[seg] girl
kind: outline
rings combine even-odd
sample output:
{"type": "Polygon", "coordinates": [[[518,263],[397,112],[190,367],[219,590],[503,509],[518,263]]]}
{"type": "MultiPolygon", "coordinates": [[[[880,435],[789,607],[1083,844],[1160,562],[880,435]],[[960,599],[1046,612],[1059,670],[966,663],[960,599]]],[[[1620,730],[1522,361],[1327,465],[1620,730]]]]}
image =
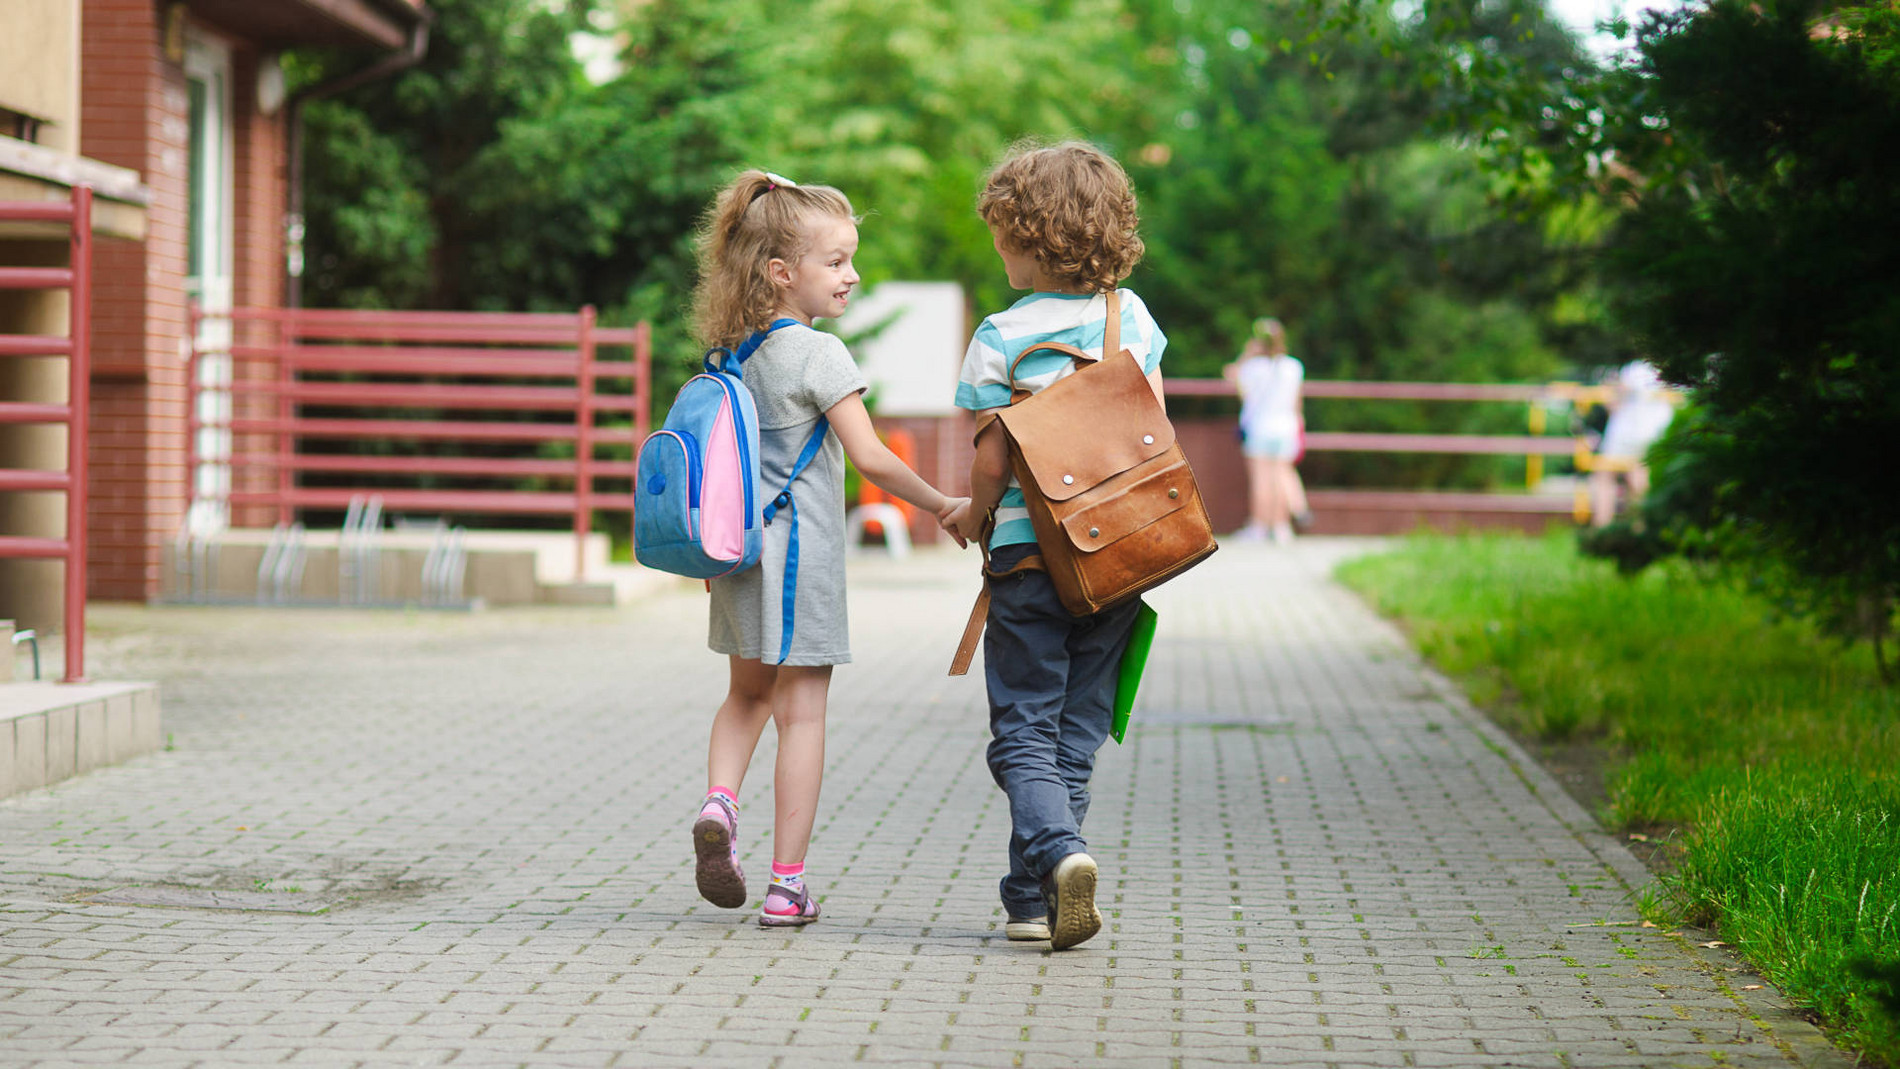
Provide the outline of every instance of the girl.
{"type": "Polygon", "coordinates": [[[699,235],[701,278],[695,297],[696,326],[705,344],[733,349],[760,331],[767,335],[742,368],[758,410],[761,486],[783,487],[820,417],[830,422],[816,455],[791,486],[797,526],[796,595],[790,608],[780,604],[790,542],[787,508],[766,529],[761,566],[711,581],[710,648],[729,657],[729,690],[711,725],[707,796],[693,827],[698,890],[720,908],[740,908],[748,897],[737,854],[738,791],[768,719],[777,731],[772,879],[759,916],[761,926],[799,926],[818,919],[820,909],[802,877],[824,766],[824,716],[832,666],[850,661],[845,604],[844,459],[847,454],[865,478],[900,499],[945,518],[967,499],[945,497],[881,444],[862,400],[866,383],[841,340],[812,328],[814,319],[841,316],[859,277],[851,262],[858,245],[856,218],[846,197],[829,186],[802,186],[773,174],[750,169],[717,196],[699,235]]]}
{"type": "Polygon", "coordinates": [[[1294,465],[1301,450],[1303,365],[1288,353],[1284,326],[1275,318],[1260,319],[1239,360],[1225,368],[1225,377],[1235,382],[1242,401],[1240,425],[1249,481],[1249,523],[1237,535],[1238,540],[1288,542],[1293,539],[1293,523],[1306,521],[1307,505],[1303,486],[1294,465]]]}

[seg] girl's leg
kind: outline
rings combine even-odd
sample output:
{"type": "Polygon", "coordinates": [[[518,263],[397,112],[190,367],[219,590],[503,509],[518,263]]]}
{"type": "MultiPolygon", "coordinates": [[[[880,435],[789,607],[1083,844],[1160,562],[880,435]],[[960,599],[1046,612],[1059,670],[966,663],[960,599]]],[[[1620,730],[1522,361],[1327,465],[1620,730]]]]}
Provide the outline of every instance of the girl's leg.
{"type": "Polygon", "coordinates": [[[693,826],[697,886],[702,897],[722,908],[737,908],[745,904],[747,893],[737,845],[738,817],[736,797],[766,720],[770,718],[776,670],[757,661],[732,657],[729,662],[729,692],[714,718],[709,746],[708,769],[708,796],[693,826]]]}
{"type": "Polygon", "coordinates": [[[1286,492],[1287,482],[1285,472],[1290,466],[1290,461],[1274,457],[1261,459],[1264,468],[1265,500],[1261,521],[1270,532],[1276,531],[1290,523],[1290,512],[1286,492]]]}
{"type": "Polygon", "coordinates": [[[748,659],[729,657],[729,692],[714,717],[709,745],[708,768],[708,789],[723,787],[738,792],[764,727],[773,715],[773,697],[779,668],[748,659]]]}
{"type": "Polygon", "coordinates": [[[1287,462],[1285,470],[1285,494],[1291,516],[1298,522],[1304,523],[1311,512],[1301,477],[1294,462],[1287,462]]]}
{"type": "Polygon", "coordinates": [[[1247,467],[1249,490],[1249,526],[1263,535],[1270,527],[1269,512],[1269,501],[1273,493],[1271,463],[1270,458],[1259,456],[1246,456],[1244,459],[1247,467]]]}
{"type": "Polygon", "coordinates": [[[1590,472],[1588,485],[1591,513],[1590,520],[1593,527],[1605,527],[1615,519],[1617,492],[1617,473],[1600,469],[1590,472]]]}
{"type": "Polygon", "coordinates": [[[775,815],[773,853],[775,863],[802,866],[808,849],[822,782],[826,707],[832,666],[778,667],[778,678],[772,694],[771,713],[778,734],[778,751],[775,769],[775,815]]]}

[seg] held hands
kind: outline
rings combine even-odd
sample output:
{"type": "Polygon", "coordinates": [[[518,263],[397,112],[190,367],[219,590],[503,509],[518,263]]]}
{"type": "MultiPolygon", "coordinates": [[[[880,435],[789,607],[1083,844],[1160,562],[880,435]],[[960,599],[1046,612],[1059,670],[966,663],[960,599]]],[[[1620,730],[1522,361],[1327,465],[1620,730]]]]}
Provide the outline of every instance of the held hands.
{"type": "Polygon", "coordinates": [[[968,539],[976,534],[970,519],[970,497],[947,497],[944,507],[938,511],[937,515],[940,525],[957,543],[960,548],[967,548],[968,539]]]}

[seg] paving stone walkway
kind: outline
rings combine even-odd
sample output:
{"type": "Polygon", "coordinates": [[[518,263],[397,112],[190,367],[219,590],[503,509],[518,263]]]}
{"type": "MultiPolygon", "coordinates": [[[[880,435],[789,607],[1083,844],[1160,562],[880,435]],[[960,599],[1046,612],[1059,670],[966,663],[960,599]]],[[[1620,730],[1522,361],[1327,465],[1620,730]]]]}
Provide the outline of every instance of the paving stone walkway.
{"type": "MultiPolygon", "coordinates": [[[[1008,812],[980,757],[986,736],[980,678],[943,675],[973,588],[970,558],[945,552],[854,564],[851,610],[858,658],[834,682],[826,790],[810,864],[827,916],[805,931],[761,931],[749,911],[719,911],[695,897],[687,825],[702,786],[706,725],[723,689],[723,663],[704,649],[704,595],[685,585],[626,610],[556,609],[457,614],[114,608],[99,611],[90,659],[99,677],[162,679],[167,751],[0,803],[0,1067],[91,1065],[972,1066],[1845,1066],[1758,981],[1686,936],[1641,927],[1631,894],[1646,874],[1508,740],[1408,651],[1399,635],[1325,577],[1355,543],[1309,539],[1291,550],[1235,545],[1153,597],[1162,627],[1134,730],[1100,760],[1089,827],[1108,925],[1097,939],[1065,954],[1005,941],[996,897],[1008,812]]],[[[758,894],[769,856],[770,734],[747,782],[744,854],[758,894]]]]}

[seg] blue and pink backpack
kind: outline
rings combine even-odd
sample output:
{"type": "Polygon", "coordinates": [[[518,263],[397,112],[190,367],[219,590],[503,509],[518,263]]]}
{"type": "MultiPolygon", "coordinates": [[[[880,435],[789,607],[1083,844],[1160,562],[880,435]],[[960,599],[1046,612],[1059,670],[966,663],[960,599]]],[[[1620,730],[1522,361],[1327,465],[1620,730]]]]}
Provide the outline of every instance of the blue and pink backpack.
{"type": "Polygon", "coordinates": [[[737,350],[711,349],[702,361],[703,370],[683,384],[661,428],[649,435],[638,450],[633,535],[636,560],[646,567],[694,578],[709,579],[738,573],[759,563],[764,529],[781,509],[789,509],[792,525],[784,581],[780,663],[788,656],[792,640],[798,554],[797,513],[790,489],[823,443],[829,422],[821,417],[793,466],[784,488],[767,501],[760,489],[759,434],[755,402],[743,379],[743,365],[773,331],[798,322],[785,317],[749,337],[737,350]]]}

